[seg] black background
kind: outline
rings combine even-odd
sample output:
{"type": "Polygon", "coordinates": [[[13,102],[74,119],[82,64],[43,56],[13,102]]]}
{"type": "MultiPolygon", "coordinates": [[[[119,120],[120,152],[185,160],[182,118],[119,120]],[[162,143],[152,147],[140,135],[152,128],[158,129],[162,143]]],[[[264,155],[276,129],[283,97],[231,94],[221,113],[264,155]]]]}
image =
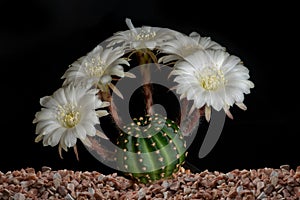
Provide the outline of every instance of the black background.
{"type": "Polygon", "coordinates": [[[221,137],[213,150],[204,159],[197,159],[197,153],[195,149],[199,148],[205,133],[201,134],[189,154],[190,162],[201,170],[210,170],[227,171],[235,169],[250,169],[268,167],[276,168],[283,164],[289,164],[294,168],[300,164],[299,155],[299,97],[297,97],[299,89],[299,36],[296,31],[299,22],[296,17],[295,5],[278,3],[265,5],[244,2],[232,3],[225,1],[221,4],[213,1],[209,3],[201,1],[197,3],[186,1],[176,3],[176,1],[132,1],[64,0],[53,0],[49,1],[0,1],[0,49],[1,91],[0,172],[29,167],[39,169],[45,165],[55,169],[94,170],[110,173],[110,169],[102,165],[79,144],[80,162],[77,161],[71,149],[68,153],[63,153],[64,159],[60,159],[56,147],[43,147],[41,143],[34,143],[35,127],[32,123],[35,113],[40,110],[39,99],[44,96],[50,95],[61,86],[62,82],[60,78],[70,64],[116,32],[126,30],[125,18],[129,16],[136,27],[143,25],[169,28],[187,34],[195,30],[202,36],[209,36],[213,40],[226,47],[228,52],[241,58],[250,71],[250,79],[255,83],[255,87],[245,99],[248,110],[243,112],[236,107],[231,108],[235,120],[227,119],[221,137]]]}

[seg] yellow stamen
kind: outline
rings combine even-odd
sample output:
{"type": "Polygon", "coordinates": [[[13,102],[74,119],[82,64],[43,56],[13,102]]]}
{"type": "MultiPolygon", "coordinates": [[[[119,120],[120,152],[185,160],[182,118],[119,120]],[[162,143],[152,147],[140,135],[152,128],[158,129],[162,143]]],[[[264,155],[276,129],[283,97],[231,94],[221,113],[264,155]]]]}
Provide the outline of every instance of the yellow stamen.
{"type": "Polygon", "coordinates": [[[85,69],[88,74],[93,77],[99,77],[103,76],[105,68],[106,68],[106,65],[104,61],[99,57],[97,58],[92,58],[90,62],[85,63],[86,68],[85,69]]]}
{"type": "Polygon", "coordinates": [[[143,28],[135,37],[136,40],[142,41],[149,40],[153,39],[156,35],[156,32],[152,31],[154,32],[144,30],[143,28]]]}
{"type": "Polygon", "coordinates": [[[75,126],[79,123],[80,119],[80,113],[77,111],[75,106],[71,104],[67,104],[63,106],[60,106],[58,109],[58,113],[57,118],[60,123],[66,128],[71,128],[75,126]]]}
{"type": "Polygon", "coordinates": [[[199,76],[199,82],[201,86],[202,87],[206,90],[215,90],[219,88],[225,84],[226,82],[223,72],[219,69],[214,68],[212,67],[208,67],[203,70],[199,76]]]}

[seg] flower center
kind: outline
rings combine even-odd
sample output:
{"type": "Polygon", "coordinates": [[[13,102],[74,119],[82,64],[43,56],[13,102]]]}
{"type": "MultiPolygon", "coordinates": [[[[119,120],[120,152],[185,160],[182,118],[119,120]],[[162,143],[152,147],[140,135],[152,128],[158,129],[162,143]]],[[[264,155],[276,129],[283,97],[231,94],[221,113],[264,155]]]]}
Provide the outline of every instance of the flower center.
{"type": "Polygon", "coordinates": [[[217,69],[214,67],[208,67],[203,70],[202,71],[199,78],[200,85],[206,90],[215,90],[224,85],[226,81],[223,73],[221,70],[217,69]]]}
{"type": "Polygon", "coordinates": [[[90,76],[95,77],[101,77],[103,75],[105,67],[106,66],[104,61],[99,58],[92,58],[89,63],[84,64],[86,65],[86,71],[90,76]]]}
{"type": "Polygon", "coordinates": [[[58,109],[58,117],[57,117],[60,123],[66,128],[71,128],[75,126],[79,123],[80,119],[80,113],[76,110],[74,105],[70,104],[65,104],[67,105],[61,106],[58,109]]]}
{"type": "Polygon", "coordinates": [[[153,39],[156,35],[156,32],[152,31],[153,32],[149,31],[151,30],[147,31],[143,29],[135,36],[136,41],[137,40],[142,41],[149,40],[153,39]]]}

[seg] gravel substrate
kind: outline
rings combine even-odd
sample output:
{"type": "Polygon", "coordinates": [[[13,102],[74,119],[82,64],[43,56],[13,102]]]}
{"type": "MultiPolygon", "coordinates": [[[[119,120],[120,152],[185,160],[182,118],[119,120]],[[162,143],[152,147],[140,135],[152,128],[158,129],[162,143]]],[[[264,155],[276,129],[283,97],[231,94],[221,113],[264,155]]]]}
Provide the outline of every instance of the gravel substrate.
{"type": "Polygon", "coordinates": [[[300,165],[296,169],[292,169],[287,165],[283,165],[278,169],[268,168],[245,170],[235,170],[225,173],[216,171],[212,172],[206,170],[199,173],[193,173],[183,168],[171,178],[154,182],[150,184],[138,184],[115,173],[106,175],[96,171],[83,171],[61,170],[55,171],[48,167],[43,167],[40,171],[36,171],[32,168],[10,171],[4,173],[0,172],[0,199],[26,200],[45,199],[62,199],[69,200],[94,199],[98,200],[103,199],[119,199],[117,200],[134,199],[213,199],[234,200],[245,199],[249,200],[256,199],[262,199],[266,200],[271,199],[284,199],[289,200],[300,199],[300,165]]]}

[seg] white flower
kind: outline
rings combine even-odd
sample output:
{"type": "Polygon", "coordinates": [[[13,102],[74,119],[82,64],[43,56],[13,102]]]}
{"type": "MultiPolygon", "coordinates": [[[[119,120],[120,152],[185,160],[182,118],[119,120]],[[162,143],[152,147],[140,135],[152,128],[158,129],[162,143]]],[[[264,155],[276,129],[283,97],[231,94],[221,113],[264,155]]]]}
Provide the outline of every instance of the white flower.
{"type": "Polygon", "coordinates": [[[226,48],[222,46],[218,43],[214,41],[212,41],[210,37],[201,37],[199,33],[195,32],[192,32],[189,36],[195,40],[200,47],[202,47],[202,49],[207,50],[221,50],[225,51],[226,49],[226,48]]]}
{"type": "Polygon", "coordinates": [[[130,19],[126,18],[126,24],[127,24],[130,30],[115,33],[111,38],[110,38],[106,40],[110,42],[108,46],[112,46],[116,44],[122,43],[124,49],[129,50],[135,49],[135,50],[147,48],[151,50],[155,48],[157,48],[163,44],[163,42],[172,38],[178,33],[169,29],[163,28],[153,27],[147,26],[143,26],[139,28],[135,28],[132,23],[130,19]]]}
{"type": "Polygon", "coordinates": [[[124,51],[121,47],[115,48],[108,48],[104,49],[99,44],[94,50],[87,54],[87,56],[81,58],[73,63],[66,71],[62,78],[66,78],[63,85],[66,85],[72,82],[78,83],[79,82],[85,82],[98,85],[101,90],[106,86],[111,83],[112,77],[110,76],[114,75],[120,77],[124,77],[125,75],[123,67],[121,64],[129,65],[128,61],[120,57],[124,55],[124,51]]]}
{"type": "Polygon", "coordinates": [[[167,63],[168,62],[176,60],[181,59],[199,50],[221,50],[225,51],[225,48],[210,39],[210,37],[201,37],[198,33],[194,32],[193,32],[188,36],[187,36],[183,34],[176,34],[175,39],[167,41],[162,45],[160,49],[162,53],[169,54],[160,58],[159,62],[167,63]]]}
{"type": "Polygon", "coordinates": [[[108,102],[103,102],[97,97],[98,89],[90,89],[77,85],[71,84],[61,88],[54,92],[52,96],[46,96],[40,99],[40,104],[44,107],[40,111],[36,113],[33,123],[36,123],[36,134],[38,134],[35,140],[37,142],[43,140],[43,146],[55,146],[59,143],[59,151],[61,156],[61,149],[67,150],[67,148],[72,147],[76,144],[78,138],[84,143],[87,135],[92,136],[96,135],[96,130],[95,125],[100,123],[98,118],[108,114],[107,110],[96,110],[110,105],[108,102]]]}
{"type": "Polygon", "coordinates": [[[248,80],[249,76],[249,72],[247,68],[242,65],[241,61],[238,57],[231,55],[224,51],[220,50],[215,51],[211,50],[204,51],[200,50],[186,57],[185,60],[179,62],[175,65],[175,69],[171,73],[171,75],[176,75],[174,81],[178,83],[176,86],[176,93],[181,94],[181,98],[185,97],[189,100],[194,100],[193,104],[194,108],[200,108],[206,105],[207,117],[209,121],[210,109],[211,107],[218,111],[223,108],[227,115],[232,118],[229,109],[234,103],[244,110],[247,107],[243,104],[244,94],[250,93],[250,88],[254,88],[254,84],[248,80]]]}

